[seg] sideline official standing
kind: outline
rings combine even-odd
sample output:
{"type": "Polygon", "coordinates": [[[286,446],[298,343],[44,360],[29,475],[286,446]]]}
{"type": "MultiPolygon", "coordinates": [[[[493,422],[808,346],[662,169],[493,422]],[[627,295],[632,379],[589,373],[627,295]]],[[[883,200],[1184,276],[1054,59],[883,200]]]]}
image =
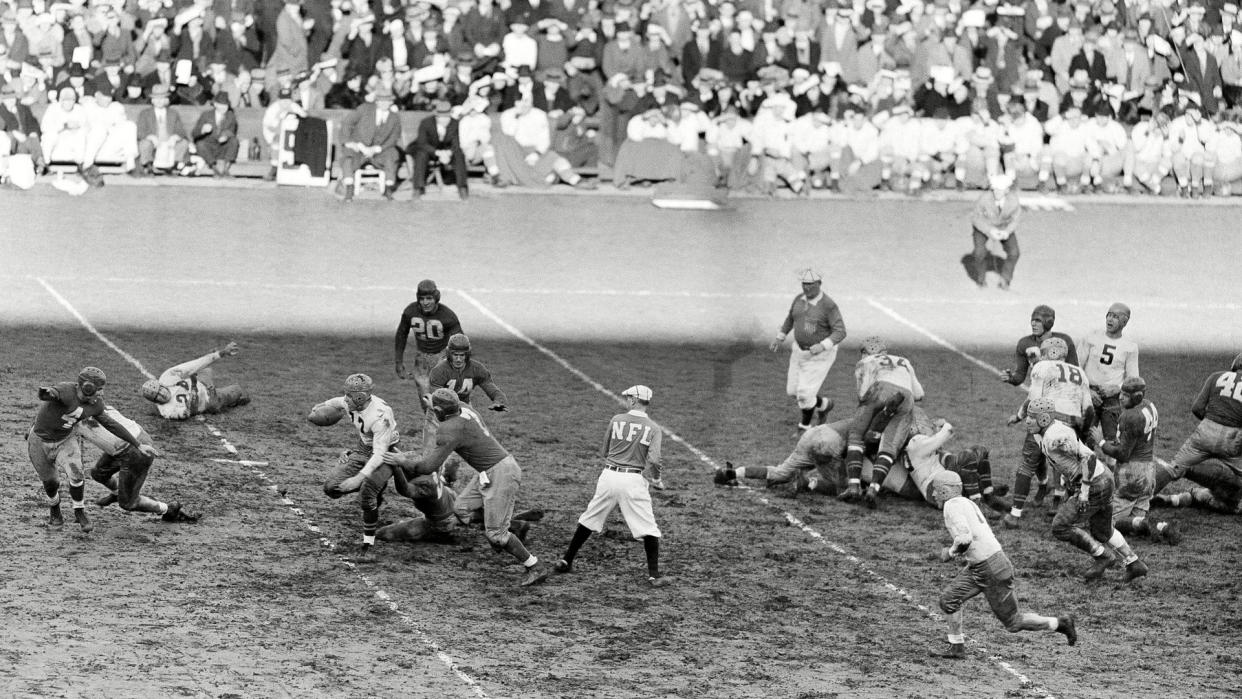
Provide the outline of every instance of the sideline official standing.
{"type": "Polygon", "coordinates": [[[1001,266],[999,288],[1005,290],[1009,289],[1020,253],[1016,232],[1021,213],[1021,205],[1017,194],[1012,191],[1013,179],[1008,175],[993,175],[989,180],[990,192],[982,195],[976,202],[971,220],[973,232],[973,257],[975,268],[974,280],[980,288],[986,288],[986,277],[988,253],[987,242],[992,239],[1000,244],[1006,256],[1001,266]]]}
{"type": "Polygon", "coordinates": [[[661,483],[662,466],[661,459],[662,429],[645,413],[654,393],[648,386],[634,385],[623,392],[629,411],[611,417],[604,450],[605,464],[592,499],[578,521],[578,526],[563,558],[554,565],[557,573],[570,573],[576,554],[592,533],[601,531],[612,510],[618,507],[634,538],[643,540],[648,568],[648,583],[655,588],[669,584],[669,578],[662,576],[659,569],[659,542],[661,534],[654,518],[648,482],[661,483]]]}
{"type": "Polygon", "coordinates": [[[799,430],[810,429],[816,417],[823,418],[834,406],[829,398],[819,395],[823,383],[836,358],[838,345],[846,338],[846,328],[838,306],[832,299],[822,292],[822,274],[814,269],[806,269],[799,272],[803,293],[795,298],[779,331],[769,348],[776,352],[792,330],[794,337],[787,377],[786,393],[795,398],[801,411],[799,430]]]}

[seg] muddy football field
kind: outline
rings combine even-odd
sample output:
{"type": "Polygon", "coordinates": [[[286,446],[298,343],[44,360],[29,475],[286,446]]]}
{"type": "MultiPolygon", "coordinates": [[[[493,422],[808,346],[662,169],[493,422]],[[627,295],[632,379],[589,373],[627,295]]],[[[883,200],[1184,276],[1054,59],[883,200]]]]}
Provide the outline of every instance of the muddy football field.
{"type": "MultiPolygon", "coordinates": [[[[852,390],[852,360],[863,337],[879,333],[918,369],[930,411],[957,425],[956,446],[987,445],[1000,483],[1011,483],[1023,434],[1003,423],[1022,395],[997,379],[1037,302],[1057,308],[1057,328],[1079,338],[1100,325],[1109,302],[1124,300],[1136,311],[1129,332],[1143,347],[1141,367],[1161,416],[1157,454],[1168,460],[1195,424],[1188,407],[1207,373],[1225,368],[1242,343],[1230,208],[1076,203],[1072,211],[1028,211],[1014,290],[977,292],[962,273],[969,202],[744,202],[724,213],[658,212],[636,198],[479,196],[464,205],[432,198],[418,205],[360,202],[349,208],[310,193],[120,187],[71,201],[52,191],[0,195],[0,211],[27,228],[0,233],[0,473],[5,633],[0,696],[386,697],[690,697],[1233,696],[1242,680],[1242,616],[1239,611],[1242,523],[1220,515],[1163,509],[1188,535],[1180,547],[1134,541],[1152,574],[1138,585],[1124,585],[1116,568],[1099,584],[1081,581],[1088,557],[1053,539],[1042,509],[1029,510],[1021,530],[995,529],[1016,567],[1022,606],[1046,614],[1075,613],[1081,640],[1072,648],[1057,634],[1007,634],[979,598],[966,607],[969,659],[955,662],[927,658],[945,631],[935,600],[956,569],[932,559],[948,539],[937,510],[886,496],[876,512],[814,494],[715,487],[710,476],[715,464],[775,465],[793,448],[796,411],[783,393],[786,355],[765,350],[797,288],[795,268],[820,266],[850,330],[825,391],[845,407],[852,390]],[[351,564],[361,533],[356,501],[323,497],[322,476],[353,438],[349,426],[317,428],[304,421],[309,406],[337,394],[345,374],[368,372],[405,429],[416,430],[414,388],[392,372],[392,327],[423,277],[435,278],[510,400],[511,413],[488,413],[489,426],[524,468],[519,506],[545,509],[527,544],[541,559],[559,558],[595,485],[601,434],[623,388],[641,382],[656,391],[651,414],[677,436],[666,444],[668,490],[654,494],[668,588],[647,588],[642,549],[617,517],[582,550],[574,574],[519,589],[520,568],[470,530],[455,545],[381,544],[376,564],[351,564]],[[106,369],[108,400],[144,425],[162,450],[145,490],[204,516],[194,525],[90,506],[95,532],[45,529],[46,510],[22,439],[37,406],[35,387],[70,378],[87,363],[106,369]],[[137,393],[145,377],[231,340],[241,343],[242,355],[216,364],[217,380],[241,382],[255,398],[252,404],[206,420],[164,423],[137,393]]],[[[412,503],[389,497],[381,519],[394,522],[413,513],[412,503]]],[[[87,503],[104,491],[88,480],[87,503]]]]}

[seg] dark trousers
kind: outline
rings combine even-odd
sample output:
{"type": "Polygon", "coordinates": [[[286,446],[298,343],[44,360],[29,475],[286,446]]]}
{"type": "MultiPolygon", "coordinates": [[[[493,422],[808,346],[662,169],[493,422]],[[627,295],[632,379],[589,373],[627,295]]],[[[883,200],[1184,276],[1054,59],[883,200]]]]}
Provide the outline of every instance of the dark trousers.
{"type": "MultiPolygon", "coordinates": [[[[429,169],[433,161],[439,165],[435,152],[422,149],[415,149],[413,155],[414,160],[413,179],[413,186],[416,191],[421,192],[425,190],[429,169]]],[[[464,154],[461,148],[453,149],[449,165],[452,170],[455,184],[460,189],[468,188],[468,181],[467,168],[464,154]]]]}
{"type": "Polygon", "coordinates": [[[215,133],[210,133],[196,140],[195,144],[197,152],[209,165],[213,166],[219,161],[233,163],[237,160],[239,149],[239,144],[236,136],[231,136],[222,144],[215,133]]]}
{"type": "MultiPolygon", "coordinates": [[[[975,266],[975,277],[976,283],[983,287],[987,268],[987,262],[989,255],[987,247],[989,236],[977,229],[973,229],[973,235],[974,249],[972,255],[975,266]]],[[[1016,233],[1011,235],[1001,243],[1006,257],[1000,268],[1000,275],[1006,284],[1011,282],[1020,253],[1016,233]]]]}
{"type": "Polygon", "coordinates": [[[398,167],[400,162],[400,151],[395,147],[387,147],[374,156],[369,158],[364,157],[358,152],[348,148],[341,148],[338,155],[338,161],[341,169],[342,181],[352,185],[352,179],[355,171],[367,164],[370,164],[384,172],[389,187],[395,186],[398,167]]]}

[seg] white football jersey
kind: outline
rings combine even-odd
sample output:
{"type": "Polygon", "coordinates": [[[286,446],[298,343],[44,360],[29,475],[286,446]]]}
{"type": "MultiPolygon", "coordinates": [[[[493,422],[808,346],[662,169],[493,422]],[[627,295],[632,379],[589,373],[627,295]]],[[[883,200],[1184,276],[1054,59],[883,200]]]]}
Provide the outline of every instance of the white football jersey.
{"type": "Polygon", "coordinates": [[[1084,372],[1081,368],[1060,360],[1041,360],[1032,367],[1030,374],[1030,386],[1028,392],[1028,401],[1043,397],[1050,399],[1055,403],[1057,412],[1069,417],[1081,419],[1091,405],[1090,385],[1084,372]]]}
{"type": "Polygon", "coordinates": [[[399,442],[399,434],[394,414],[387,402],[376,396],[372,396],[368,404],[360,411],[350,410],[346,400],[342,395],[327,401],[321,405],[346,411],[359,439],[360,450],[367,454],[374,453],[374,449],[384,453],[399,442]]]}
{"type": "Polygon", "coordinates": [[[859,400],[863,399],[872,385],[877,382],[888,383],[911,392],[914,399],[919,401],[923,396],[923,389],[916,376],[913,368],[907,359],[896,355],[886,354],[866,355],[857,362],[855,371],[859,400]]]}
{"type": "Polygon", "coordinates": [[[1103,331],[1097,331],[1081,341],[1078,345],[1082,367],[1091,385],[1101,389],[1105,395],[1114,395],[1118,393],[1123,382],[1127,378],[1140,375],[1138,365],[1139,349],[1134,341],[1124,338],[1111,338],[1103,331]]]}
{"type": "Polygon", "coordinates": [[[970,544],[963,554],[970,563],[980,563],[1002,550],[1000,545],[977,504],[968,498],[959,495],[945,502],[943,509],[944,522],[955,543],[968,540],[970,544]]]}
{"type": "MultiPolygon", "coordinates": [[[[106,454],[114,456],[122,452],[130,444],[102,426],[93,418],[77,422],[74,428],[79,435],[106,454]]],[[[123,415],[113,407],[107,406],[104,410],[104,414],[123,427],[133,438],[141,443],[150,443],[143,430],[137,423],[123,415]]]]}

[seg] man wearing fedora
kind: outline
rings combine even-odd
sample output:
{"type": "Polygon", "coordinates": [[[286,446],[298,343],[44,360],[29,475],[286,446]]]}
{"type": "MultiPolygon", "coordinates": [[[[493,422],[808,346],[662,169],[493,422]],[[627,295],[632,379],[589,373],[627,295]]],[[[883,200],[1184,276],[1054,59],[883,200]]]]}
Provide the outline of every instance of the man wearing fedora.
{"type": "Polygon", "coordinates": [[[39,123],[28,106],[20,102],[13,81],[0,86],[0,142],[8,147],[0,155],[25,154],[30,156],[36,172],[42,172],[45,165],[40,140],[41,132],[39,123]]]}
{"type": "Polygon", "coordinates": [[[176,171],[186,163],[189,147],[187,132],[176,110],[170,108],[169,88],[165,85],[157,84],[152,87],[150,106],[140,112],[136,120],[139,156],[134,174],[141,177],[154,174],[156,169],[176,171]]]}
{"type": "Polygon", "coordinates": [[[424,118],[419,124],[415,140],[410,143],[406,151],[413,159],[414,163],[412,172],[415,201],[424,193],[429,170],[433,162],[440,169],[451,169],[460,199],[468,199],[467,168],[459,134],[459,120],[453,116],[451,108],[447,101],[440,100],[435,103],[433,114],[424,118]]]}
{"type": "Polygon", "coordinates": [[[401,159],[402,126],[391,89],[381,83],[373,94],[373,100],[358,107],[345,117],[340,128],[340,141],[343,145],[339,157],[341,176],[338,192],[347,201],[352,200],[354,194],[353,177],[356,170],[368,164],[382,170],[385,175],[384,198],[391,200],[396,187],[397,169],[401,159]]]}
{"type": "Polygon", "coordinates": [[[212,106],[201,113],[192,131],[197,154],[211,167],[215,176],[220,177],[229,176],[231,166],[237,159],[239,148],[237,136],[238,126],[236,116],[230,105],[227,93],[221,92],[215,95],[212,106]]]}

